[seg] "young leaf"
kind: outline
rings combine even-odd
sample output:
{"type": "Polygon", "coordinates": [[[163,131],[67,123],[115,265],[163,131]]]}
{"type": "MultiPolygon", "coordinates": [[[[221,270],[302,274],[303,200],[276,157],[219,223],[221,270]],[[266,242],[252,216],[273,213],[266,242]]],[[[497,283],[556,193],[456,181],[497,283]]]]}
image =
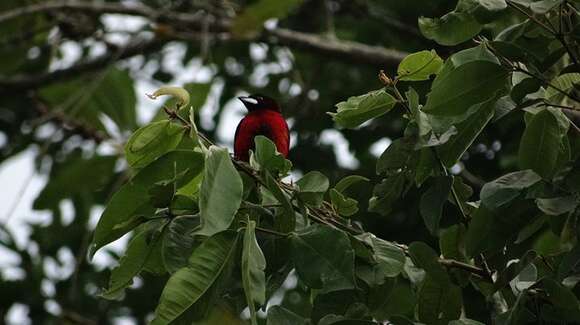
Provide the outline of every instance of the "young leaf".
{"type": "Polygon", "coordinates": [[[211,146],[207,155],[203,181],[202,182],[199,197],[199,205],[202,224],[199,234],[210,236],[214,234],[227,229],[230,225],[241,203],[243,190],[241,177],[236,170],[226,149],[222,149],[215,146],[211,146]]]}
{"type": "Polygon", "coordinates": [[[250,310],[251,320],[253,325],[257,324],[255,305],[255,303],[262,305],[265,303],[265,275],[264,270],[266,267],[266,261],[261,249],[256,240],[255,231],[256,223],[252,220],[248,220],[245,231],[243,242],[242,260],[241,264],[243,285],[247,303],[250,310]]]}
{"type": "Polygon", "coordinates": [[[168,324],[179,318],[190,308],[203,298],[204,296],[216,282],[224,270],[231,261],[237,250],[237,245],[239,238],[238,234],[226,231],[214,235],[202,243],[193,253],[189,259],[188,266],[179,270],[170,277],[165,286],[162,293],[155,313],[155,317],[151,324],[155,325],[168,324]]]}
{"type": "Polygon", "coordinates": [[[549,110],[543,110],[533,116],[531,120],[526,127],[525,131],[521,139],[518,155],[519,163],[522,169],[531,169],[544,178],[549,179],[554,174],[557,163],[562,136],[558,121],[554,115],[549,110]]]}
{"type": "Polygon", "coordinates": [[[396,99],[385,91],[384,89],[380,89],[368,93],[364,95],[348,98],[348,100],[336,104],[337,109],[337,113],[329,113],[338,125],[345,128],[354,128],[370,119],[375,118],[384,114],[391,110],[395,105],[396,99]]]}
{"type": "Polygon", "coordinates": [[[399,65],[397,71],[397,79],[405,81],[415,81],[428,80],[431,75],[437,74],[443,65],[443,61],[434,50],[429,51],[425,50],[423,51],[411,54],[404,58],[399,65]]]}
{"type": "Polygon", "coordinates": [[[128,141],[125,147],[125,154],[129,165],[136,169],[144,167],[159,157],[168,152],[173,150],[177,147],[186,131],[184,127],[168,120],[164,120],[149,124],[135,131],[128,141]]]}
{"type": "Polygon", "coordinates": [[[305,282],[309,287],[320,289],[324,292],[355,288],[354,267],[354,253],[347,235],[343,232],[326,226],[318,225],[313,225],[291,236],[292,256],[297,272],[301,280],[305,282]]]}
{"type": "Polygon", "coordinates": [[[159,181],[173,178],[177,174],[187,171],[179,182],[178,187],[196,177],[203,170],[203,156],[197,152],[187,151],[172,151],[161,157],[143,169],[129,182],[125,184],[112,197],[100,218],[95,230],[94,237],[89,250],[89,256],[93,256],[96,250],[117,239],[143,222],[145,217],[153,214],[156,210],[147,199],[149,188],[159,181]]]}

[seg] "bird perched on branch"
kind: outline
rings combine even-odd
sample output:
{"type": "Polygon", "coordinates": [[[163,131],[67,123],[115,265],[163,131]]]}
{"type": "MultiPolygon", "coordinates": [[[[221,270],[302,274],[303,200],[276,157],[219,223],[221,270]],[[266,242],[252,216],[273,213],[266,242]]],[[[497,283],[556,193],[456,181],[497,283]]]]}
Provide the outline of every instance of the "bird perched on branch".
{"type": "Polygon", "coordinates": [[[278,150],[286,159],[289,151],[289,132],[287,124],[281,113],[281,108],[275,100],[269,97],[258,94],[245,97],[237,97],[247,109],[248,113],[240,122],[236,129],[234,141],[234,155],[236,159],[247,162],[249,159],[249,150],[255,150],[254,138],[259,135],[265,136],[274,142],[278,150]]]}

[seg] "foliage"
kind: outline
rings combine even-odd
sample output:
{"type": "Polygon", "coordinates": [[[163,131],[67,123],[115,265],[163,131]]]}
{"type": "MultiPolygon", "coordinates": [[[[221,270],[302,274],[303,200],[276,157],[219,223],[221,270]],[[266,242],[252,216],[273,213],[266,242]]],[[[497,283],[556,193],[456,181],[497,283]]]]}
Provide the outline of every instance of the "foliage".
{"type": "MultiPolygon", "coordinates": [[[[88,318],[103,322],[127,311],[141,322],[202,324],[247,323],[256,324],[508,324],[580,322],[578,220],[580,216],[580,133],[578,126],[579,88],[578,1],[472,0],[448,1],[441,8],[423,3],[433,18],[419,17],[417,24],[426,41],[405,49],[413,51],[396,66],[379,72],[380,90],[362,65],[324,72],[324,82],[317,81],[321,56],[296,53],[291,71],[272,76],[267,86],[251,85],[249,73],[241,77],[230,59],[241,44],[255,46],[265,21],[275,16],[283,25],[298,28],[316,1],[260,1],[238,8],[232,23],[235,41],[212,54],[219,71],[207,85],[191,84],[184,88],[164,87],[151,96],[176,95],[175,107],[168,102],[151,121],[137,127],[133,83],[129,72],[111,67],[96,77],[107,83],[86,87],[86,76],[19,92],[16,104],[7,100],[3,112],[25,103],[50,107],[44,111],[55,124],[76,125],[70,132],[42,140],[6,127],[7,144],[3,159],[44,140],[39,157],[50,159],[48,182],[35,201],[34,208],[50,210],[54,219],[48,226],[34,225],[31,239],[39,246],[36,254],[19,246],[8,229],[0,228],[0,244],[19,255],[26,279],[0,281],[9,298],[0,298],[2,314],[16,301],[28,303],[33,321],[54,322],[88,318]],[[202,106],[214,83],[222,86],[218,119],[225,103],[239,87],[276,92],[291,75],[302,73],[312,80],[301,92],[319,89],[319,112],[304,114],[313,105],[290,109],[298,139],[289,161],[275,151],[275,146],[267,137],[257,136],[249,164],[232,159],[211,127],[202,124],[202,106]],[[48,279],[41,263],[57,258],[63,244],[78,256],[74,276],[59,281],[53,298],[65,309],[47,316],[42,298],[26,296],[48,279]],[[347,139],[361,164],[356,174],[323,162],[324,145],[313,141],[333,123],[347,139]],[[107,245],[128,234],[131,239],[109,275],[99,271],[81,257],[109,251],[107,245]],[[124,146],[108,156],[93,148],[86,154],[74,140],[79,134],[90,141],[117,140],[109,124],[114,125],[124,146]],[[105,205],[92,235],[85,230],[92,206],[105,205]],[[392,141],[377,159],[367,154],[370,145],[385,136],[392,141]],[[67,225],[60,218],[62,200],[72,201],[76,218],[67,225]],[[293,182],[284,178],[294,169],[302,172],[293,182]],[[102,292],[84,292],[81,284],[102,288],[102,292]],[[322,115],[334,103],[337,111],[322,115]],[[98,320],[99,310],[110,314],[98,320]]],[[[373,23],[352,26],[358,4],[329,1],[340,8],[333,22],[337,35],[372,43],[384,36],[372,31],[373,23]]],[[[363,0],[368,16],[396,15],[418,17],[415,7],[363,0]]],[[[12,118],[23,126],[34,120],[24,105],[12,118]]],[[[59,20],[58,31],[70,39],[83,38],[82,30],[70,31],[59,20]]],[[[51,17],[35,14],[26,17],[42,27],[51,26],[51,17]]],[[[27,72],[49,71],[48,62],[30,62],[27,72]]],[[[241,71],[259,64],[240,54],[241,71]]],[[[71,18],[92,20],[85,26],[100,29],[99,22],[81,14],[71,18]]],[[[0,66],[1,77],[13,77],[12,67],[0,66]]],[[[190,45],[188,51],[203,56],[206,49],[190,45]]],[[[293,99],[280,96],[291,108],[293,99]]],[[[206,2],[202,13],[215,7],[206,2]]],[[[143,3],[153,7],[160,4],[152,0],[143,3]]],[[[275,57],[273,46],[265,55],[275,57]]]]}

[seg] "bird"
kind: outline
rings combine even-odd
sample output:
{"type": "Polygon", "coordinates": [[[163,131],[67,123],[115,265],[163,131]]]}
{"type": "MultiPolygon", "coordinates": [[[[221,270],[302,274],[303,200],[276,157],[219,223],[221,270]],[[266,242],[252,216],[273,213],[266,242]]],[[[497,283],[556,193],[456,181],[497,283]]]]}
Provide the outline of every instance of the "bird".
{"type": "Polygon", "coordinates": [[[247,115],[240,121],[236,129],[234,140],[234,158],[240,161],[249,162],[249,151],[255,149],[254,138],[260,134],[270,139],[276,146],[278,152],[286,158],[288,157],[290,140],[288,126],[284,118],[281,113],[281,109],[277,102],[270,97],[259,94],[255,94],[248,96],[237,97],[244,105],[248,111],[247,115]]]}

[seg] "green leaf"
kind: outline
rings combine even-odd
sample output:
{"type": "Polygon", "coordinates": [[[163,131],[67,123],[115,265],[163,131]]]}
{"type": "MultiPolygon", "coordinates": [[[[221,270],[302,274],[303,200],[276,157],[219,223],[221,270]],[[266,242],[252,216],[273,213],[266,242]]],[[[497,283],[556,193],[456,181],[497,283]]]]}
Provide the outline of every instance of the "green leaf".
{"type": "Polygon", "coordinates": [[[299,189],[298,197],[306,203],[315,206],[319,206],[323,203],[324,195],[329,187],[329,181],[327,177],[321,173],[317,171],[311,171],[305,175],[299,180],[296,183],[299,189]]]}
{"type": "Polygon", "coordinates": [[[329,113],[338,125],[345,128],[354,128],[371,119],[381,116],[391,110],[395,105],[396,99],[385,91],[384,89],[380,89],[368,93],[364,95],[348,98],[348,100],[336,104],[337,109],[337,113],[329,113]]]}
{"type": "Polygon", "coordinates": [[[580,73],[568,73],[557,76],[550,83],[553,87],[549,86],[546,89],[545,96],[546,100],[550,102],[555,104],[559,104],[565,96],[560,92],[554,88],[555,87],[564,92],[570,94],[574,87],[580,85],[580,73]]]}
{"type": "Polygon", "coordinates": [[[443,65],[443,61],[434,50],[429,51],[425,50],[423,51],[411,54],[404,58],[399,65],[397,71],[397,79],[405,81],[415,81],[428,80],[431,75],[436,75],[443,65]]]}
{"type": "Polygon", "coordinates": [[[376,185],[373,191],[373,196],[369,201],[369,211],[379,213],[383,215],[386,215],[390,213],[395,202],[399,199],[403,192],[406,185],[405,175],[401,173],[389,177],[383,180],[380,184],[376,185]]]}
{"type": "Polygon", "coordinates": [[[531,169],[544,178],[549,179],[556,171],[557,163],[562,136],[558,121],[554,115],[549,110],[543,110],[533,116],[531,120],[527,125],[521,140],[518,153],[519,163],[522,169],[531,169]]]}
{"type": "Polygon", "coordinates": [[[526,324],[533,319],[533,315],[526,309],[526,303],[529,298],[527,292],[523,292],[518,295],[518,297],[516,301],[512,308],[496,317],[495,322],[498,325],[513,325],[526,324]]]}
{"type": "Polygon", "coordinates": [[[461,288],[453,284],[440,281],[428,274],[420,287],[418,295],[418,303],[417,312],[419,320],[428,324],[436,324],[439,322],[446,322],[460,317],[463,302],[461,288]]]}
{"type": "Polygon", "coordinates": [[[307,320],[300,316],[287,309],[280,306],[273,306],[268,309],[267,318],[267,325],[307,325],[307,320]]]}
{"type": "Polygon", "coordinates": [[[535,200],[540,210],[548,215],[557,216],[569,212],[573,211],[578,205],[578,200],[573,194],[568,196],[551,198],[540,198],[535,200]]]}
{"type": "Polygon", "coordinates": [[[265,275],[264,270],[266,267],[266,260],[257,242],[255,232],[256,222],[248,220],[245,231],[243,242],[242,260],[241,263],[243,285],[247,303],[250,310],[251,320],[253,325],[257,324],[255,305],[255,303],[262,305],[265,303],[265,294],[266,290],[265,285],[265,275]]]}
{"type": "Polygon", "coordinates": [[[425,193],[421,196],[420,205],[420,211],[427,229],[434,235],[438,234],[440,220],[442,216],[444,202],[446,202],[450,192],[452,184],[452,178],[447,176],[441,176],[436,178],[435,178],[433,183],[425,193]]]}
{"type": "Polygon", "coordinates": [[[388,277],[396,277],[403,271],[405,263],[405,255],[402,249],[391,243],[377,237],[371,233],[365,233],[355,237],[363,241],[372,248],[374,258],[378,263],[381,273],[388,277]]]}
{"type": "Polygon", "coordinates": [[[289,13],[297,8],[302,4],[303,0],[290,0],[286,1],[268,0],[260,0],[245,8],[243,12],[235,17],[231,30],[234,37],[239,38],[250,38],[256,36],[261,29],[264,22],[269,19],[276,18],[285,18],[289,13]]]}
{"type": "Polygon", "coordinates": [[[177,174],[187,171],[180,181],[178,187],[196,177],[201,171],[203,167],[203,155],[190,151],[172,151],[161,157],[143,169],[117,191],[108,203],[96,227],[94,237],[88,253],[91,258],[98,249],[120,237],[144,221],[144,217],[153,215],[155,209],[147,198],[149,188],[159,181],[173,178],[177,174]]]}
{"type": "Polygon", "coordinates": [[[329,193],[331,201],[337,213],[343,216],[350,217],[358,212],[358,201],[349,197],[347,197],[335,189],[331,189],[329,193]]]}
{"type": "Polygon", "coordinates": [[[460,159],[463,154],[471,145],[477,137],[483,130],[494,114],[496,99],[494,98],[478,105],[477,111],[471,115],[464,121],[456,125],[457,133],[450,138],[447,142],[437,147],[437,151],[441,159],[446,167],[451,168],[460,159]]]}
{"type": "Polygon", "coordinates": [[[280,187],[276,180],[272,176],[271,174],[266,171],[262,174],[265,185],[266,190],[282,205],[281,209],[282,213],[279,218],[276,219],[276,230],[284,233],[288,233],[294,231],[296,224],[296,220],[293,205],[288,197],[280,187]]]}
{"type": "Polygon", "coordinates": [[[450,283],[450,279],[448,274],[444,267],[439,263],[439,258],[433,249],[426,244],[422,242],[414,242],[409,245],[409,254],[415,265],[425,270],[430,277],[434,280],[442,285],[450,283]]]}
{"type": "Polygon", "coordinates": [[[412,166],[413,166],[414,151],[414,146],[415,144],[413,139],[409,137],[403,137],[395,140],[388,146],[378,159],[376,169],[377,174],[383,174],[381,173],[389,174],[398,172],[401,170],[405,170],[412,166]]]}
{"type": "Polygon", "coordinates": [[[118,299],[122,296],[124,289],[132,284],[133,280],[145,266],[148,260],[152,257],[152,253],[155,247],[159,245],[161,236],[157,235],[150,239],[150,232],[143,227],[131,240],[124,255],[119,261],[119,265],[111,271],[109,286],[100,296],[106,299],[118,299]]]}
{"type": "Polygon", "coordinates": [[[488,242],[491,232],[494,231],[495,223],[495,219],[493,213],[484,206],[480,206],[474,213],[468,227],[465,240],[466,251],[467,257],[473,257],[482,252],[485,251],[488,246],[488,242]]]}
{"type": "Polygon", "coordinates": [[[132,134],[125,147],[125,153],[127,161],[131,167],[138,169],[146,166],[156,159],[164,154],[177,148],[186,130],[183,126],[179,125],[168,120],[165,120],[149,124],[139,129],[132,134]]]}
{"type": "Polygon", "coordinates": [[[281,176],[287,175],[293,165],[289,160],[285,159],[276,149],[276,145],[268,138],[261,135],[254,137],[256,152],[251,155],[250,160],[250,164],[258,170],[268,170],[272,175],[281,176]]]}
{"type": "Polygon", "coordinates": [[[470,39],[476,35],[481,31],[482,25],[476,20],[474,16],[468,13],[453,11],[439,18],[432,18],[420,17],[418,22],[421,33],[427,38],[433,40],[442,45],[451,46],[462,43],[470,39]]]}
{"type": "Polygon", "coordinates": [[[493,292],[500,290],[505,286],[517,276],[525,269],[534,262],[537,257],[537,253],[533,251],[528,251],[516,262],[509,264],[499,275],[494,283],[493,292]]]}
{"type": "Polygon", "coordinates": [[[237,245],[239,238],[238,234],[227,231],[218,233],[204,241],[193,253],[189,259],[188,266],[179,270],[170,277],[165,286],[162,293],[155,313],[155,317],[151,324],[155,325],[160,324],[168,324],[177,319],[204,297],[222,274],[232,260],[237,250],[237,245]]]}
{"type": "Polygon", "coordinates": [[[207,154],[203,180],[201,186],[199,198],[199,205],[202,224],[199,234],[210,236],[221,231],[228,229],[236,213],[240,206],[242,199],[243,187],[241,178],[239,174],[236,170],[226,149],[212,146],[207,154]]]}
{"type": "Polygon", "coordinates": [[[576,311],[580,310],[580,304],[574,293],[569,289],[565,287],[561,284],[550,278],[544,278],[541,282],[542,287],[545,289],[549,299],[554,305],[564,309],[576,310],[576,311]]]}
{"type": "Polygon", "coordinates": [[[171,220],[163,237],[162,244],[162,255],[165,268],[171,273],[174,273],[187,265],[187,260],[193,251],[195,244],[195,239],[193,235],[200,223],[199,217],[195,218],[191,216],[177,216],[171,220]]]}
{"type": "Polygon", "coordinates": [[[498,91],[504,88],[507,80],[508,72],[501,66],[488,61],[473,61],[461,65],[446,73],[441,72],[434,80],[431,91],[428,95],[427,102],[423,109],[426,113],[436,115],[459,115],[466,112],[469,107],[486,101],[495,96],[498,91]]]}
{"type": "Polygon", "coordinates": [[[343,193],[351,186],[357,183],[362,182],[367,182],[370,180],[367,178],[362,176],[356,175],[349,175],[340,180],[335,186],[334,188],[337,192],[343,193]]]}
{"type": "Polygon", "coordinates": [[[482,204],[491,209],[495,209],[504,205],[520,195],[522,191],[530,187],[540,181],[541,177],[531,170],[524,170],[507,174],[491,182],[485,184],[482,189],[480,195],[482,204]]]}
{"type": "Polygon", "coordinates": [[[538,1],[524,0],[512,0],[512,1],[531,9],[533,11],[538,14],[545,14],[553,8],[563,2],[563,0],[542,0],[538,1]]]}
{"type": "Polygon", "coordinates": [[[326,226],[318,225],[313,225],[291,236],[292,256],[297,272],[301,280],[305,282],[309,287],[319,289],[325,292],[355,288],[354,267],[354,253],[347,235],[343,232],[326,226]]]}

